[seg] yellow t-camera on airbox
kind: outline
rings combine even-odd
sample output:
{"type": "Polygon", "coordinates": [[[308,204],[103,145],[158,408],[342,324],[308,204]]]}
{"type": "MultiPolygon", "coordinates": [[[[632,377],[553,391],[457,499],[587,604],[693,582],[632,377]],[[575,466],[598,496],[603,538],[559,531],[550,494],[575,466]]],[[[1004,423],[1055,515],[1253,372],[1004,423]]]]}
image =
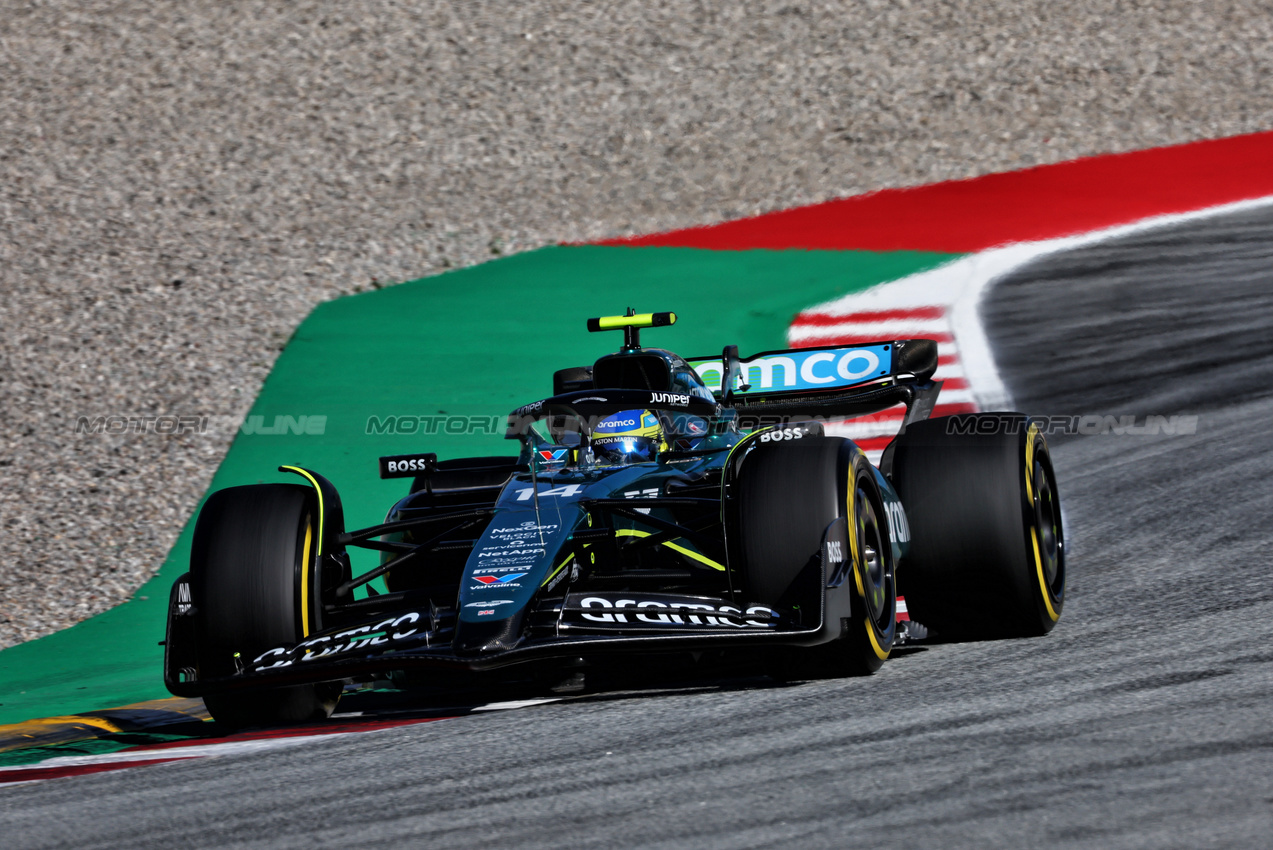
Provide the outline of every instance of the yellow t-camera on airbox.
{"type": "Polygon", "coordinates": [[[639,333],[640,328],[669,326],[675,324],[677,317],[674,312],[663,312],[636,314],[633,308],[629,308],[626,315],[592,318],[587,320],[587,329],[591,332],[596,332],[620,329],[624,331],[623,350],[635,350],[640,348],[639,333]]]}

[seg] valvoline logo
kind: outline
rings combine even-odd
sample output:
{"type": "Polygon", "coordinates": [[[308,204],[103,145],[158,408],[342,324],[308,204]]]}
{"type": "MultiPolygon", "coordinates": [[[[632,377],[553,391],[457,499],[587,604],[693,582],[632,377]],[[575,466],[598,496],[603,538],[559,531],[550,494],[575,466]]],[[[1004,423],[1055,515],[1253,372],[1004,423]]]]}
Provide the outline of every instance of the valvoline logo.
{"type": "Polygon", "coordinates": [[[505,584],[513,582],[528,574],[525,572],[502,575],[477,575],[473,576],[474,580],[486,585],[499,584],[505,584]]]}

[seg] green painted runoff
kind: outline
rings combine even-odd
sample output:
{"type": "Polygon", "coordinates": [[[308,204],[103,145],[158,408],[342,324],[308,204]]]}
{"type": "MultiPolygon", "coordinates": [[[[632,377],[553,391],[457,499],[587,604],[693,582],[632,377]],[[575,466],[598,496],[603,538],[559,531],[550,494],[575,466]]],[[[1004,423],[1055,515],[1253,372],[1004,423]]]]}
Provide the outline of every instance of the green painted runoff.
{"type": "MultiPolygon", "coordinates": [[[[550,395],[554,370],[588,363],[620,346],[620,332],[587,333],[584,320],[625,310],[677,312],[676,326],[642,330],[641,343],[691,356],[710,356],[735,343],[743,354],[785,347],[785,332],[796,312],[818,303],[948,262],[958,255],[917,252],[746,251],[720,252],[695,249],[574,246],[547,248],[319,305],[302,323],[278,359],[249,416],[216,473],[210,489],[262,481],[303,481],[275,470],[281,463],[298,464],[326,475],[340,490],[349,528],[374,524],[406,489],[404,480],[378,480],[377,457],[432,450],[442,458],[516,453],[516,445],[502,440],[502,417],[518,406],[550,395]],[[453,433],[472,417],[478,433],[453,433]]],[[[187,568],[193,516],[157,574],[128,602],[66,630],[0,652],[0,724],[116,706],[168,696],[160,678],[165,609],[171,582],[187,568]]],[[[367,557],[356,568],[372,566],[367,557]]]]}

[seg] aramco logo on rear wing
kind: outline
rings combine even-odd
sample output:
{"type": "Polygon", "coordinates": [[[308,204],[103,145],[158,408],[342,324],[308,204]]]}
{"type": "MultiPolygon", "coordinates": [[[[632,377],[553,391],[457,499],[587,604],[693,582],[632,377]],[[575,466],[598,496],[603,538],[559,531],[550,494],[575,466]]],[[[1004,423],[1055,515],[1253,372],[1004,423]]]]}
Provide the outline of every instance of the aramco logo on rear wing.
{"type": "MultiPolygon", "coordinates": [[[[741,363],[741,385],[748,385],[747,393],[833,389],[887,376],[891,373],[892,345],[857,346],[794,350],[761,354],[741,363]]],[[[724,368],[721,358],[699,358],[688,361],[712,392],[720,392],[724,368]]]]}

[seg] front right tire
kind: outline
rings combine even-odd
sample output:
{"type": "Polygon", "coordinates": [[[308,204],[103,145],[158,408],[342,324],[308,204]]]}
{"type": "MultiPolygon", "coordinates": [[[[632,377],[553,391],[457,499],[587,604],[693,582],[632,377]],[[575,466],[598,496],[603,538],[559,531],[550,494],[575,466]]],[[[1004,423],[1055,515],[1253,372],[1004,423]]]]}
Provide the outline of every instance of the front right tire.
{"type": "Polygon", "coordinates": [[[802,655],[820,675],[866,675],[876,672],[889,656],[896,634],[897,591],[891,544],[883,511],[883,502],[868,461],[852,442],[843,438],[805,437],[796,441],[758,444],[745,458],[737,480],[739,574],[750,600],[776,606],[821,604],[816,594],[824,593],[820,563],[823,536],[830,524],[843,517],[847,525],[852,589],[851,618],[846,632],[839,640],[803,651],[802,655]]]}
{"type": "MultiPolygon", "coordinates": [[[[298,642],[319,628],[318,592],[314,584],[318,537],[316,504],[311,488],[290,484],[260,484],[223,489],[212,494],[199,514],[193,538],[190,573],[191,595],[194,608],[199,679],[226,678],[269,649],[298,642]]],[[[204,703],[215,720],[232,728],[300,723],[327,717],[333,711],[342,687],[340,683],[320,683],[268,689],[235,690],[205,695],[204,703]]]]}

